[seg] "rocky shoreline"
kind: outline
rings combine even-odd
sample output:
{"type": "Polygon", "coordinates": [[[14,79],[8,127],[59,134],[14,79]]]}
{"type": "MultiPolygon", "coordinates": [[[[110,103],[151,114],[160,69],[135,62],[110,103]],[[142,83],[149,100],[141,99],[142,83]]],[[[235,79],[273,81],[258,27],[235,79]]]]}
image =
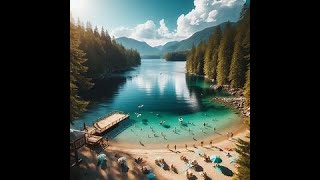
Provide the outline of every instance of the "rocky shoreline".
{"type": "Polygon", "coordinates": [[[244,106],[244,102],[245,98],[243,96],[243,90],[240,88],[232,88],[228,85],[220,86],[214,85],[212,88],[215,90],[224,90],[231,94],[234,97],[217,97],[213,98],[213,100],[231,106],[240,111],[242,115],[246,117],[250,117],[250,107],[246,107],[244,106]]]}

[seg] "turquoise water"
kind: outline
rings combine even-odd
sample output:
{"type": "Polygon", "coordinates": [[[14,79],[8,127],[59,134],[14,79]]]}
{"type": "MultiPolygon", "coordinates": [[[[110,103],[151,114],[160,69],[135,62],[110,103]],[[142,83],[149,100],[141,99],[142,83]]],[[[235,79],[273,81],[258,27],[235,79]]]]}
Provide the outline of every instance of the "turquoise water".
{"type": "Polygon", "coordinates": [[[141,65],[129,71],[115,74],[111,77],[98,83],[99,88],[95,91],[97,103],[90,107],[89,111],[80,118],[74,122],[73,128],[79,129],[83,127],[83,123],[90,125],[99,118],[114,110],[119,110],[130,114],[130,118],[120,123],[118,127],[107,133],[106,136],[110,137],[117,141],[125,143],[140,142],[147,144],[175,142],[189,140],[193,138],[200,139],[214,133],[213,127],[220,130],[239,120],[239,116],[230,109],[220,104],[211,101],[214,96],[229,96],[224,92],[213,92],[210,88],[211,83],[203,80],[203,78],[191,76],[185,74],[185,62],[168,62],[162,59],[143,59],[141,65]],[[179,121],[179,116],[184,120],[181,124],[179,121]],[[161,126],[160,121],[166,121],[161,126]],[[137,118],[136,113],[142,114],[137,118]],[[202,125],[206,122],[206,126],[202,125]]]}

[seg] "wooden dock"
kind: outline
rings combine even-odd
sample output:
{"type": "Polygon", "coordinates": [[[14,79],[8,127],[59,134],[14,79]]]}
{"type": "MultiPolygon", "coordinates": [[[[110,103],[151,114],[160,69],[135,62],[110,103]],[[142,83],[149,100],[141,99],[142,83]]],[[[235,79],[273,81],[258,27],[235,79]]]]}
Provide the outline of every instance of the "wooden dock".
{"type": "MultiPolygon", "coordinates": [[[[130,115],[123,112],[117,111],[113,111],[115,112],[110,113],[102,118],[98,120],[96,121],[98,122],[93,123],[93,127],[95,132],[93,133],[98,134],[102,134],[106,131],[114,126],[120,122],[128,118],[129,116],[130,115]]],[[[90,128],[89,126],[88,130],[93,131],[91,126],[90,128]]]]}

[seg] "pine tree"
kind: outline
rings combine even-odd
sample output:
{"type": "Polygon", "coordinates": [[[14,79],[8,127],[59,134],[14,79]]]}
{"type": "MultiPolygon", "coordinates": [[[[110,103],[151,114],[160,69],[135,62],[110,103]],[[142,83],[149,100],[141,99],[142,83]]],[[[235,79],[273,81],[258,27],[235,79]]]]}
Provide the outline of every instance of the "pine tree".
{"type": "Polygon", "coordinates": [[[245,99],[245,105],[246,107],[250,107],[250,65],[249,63],[249,67],[246,73],[246,82],[244,88],[244,94],[243,92],[245,99]]]}
{"type": "Polygon", "coordinates": [[[209,79],[212,79],[212,67],[213,69],[212,64],[213,64],[212,62],[213,48],[214,42],[214,38],[213,40],[214,35],[212,35],[209,39],[207,44],[205,52],[204,65],[204,71],[203,69],[205,77],[209,79]]]}
{"type": "Polygon", "coordinates": [[[98,30],[97,26],[95,26],[94,33],[95,36],[98,37],[100,36],[98,30]]]}
{"type": "MultiPolygon", "coordinates": [[[[241,88],[243,87],[245,82],[246,64],[243,53],[243,49],[241,45],[241,40],[243,40],[239,37],[240,38],[236,38],[235,46],[234,51],[232,57],[232,61],[230,67],[229,81],[231,81],[231,86],[235,88],[241,88]]],[[[241,36],[241,34],[238,35],[241,36]]]]}
{"type": "MultiPolygon", "coordinates": [[[[236,146],[236,152],[240,155],[238,160],[237,161],[240,167],[238,168],[238,172],[235,177],[234,179],[237,180],[250,180],[250,143],[249,141],[245,141],[239,138],[237,141],[236,146]]],[[[249,136],[248,138],[250,138],[249,136]]]]}
{"type": "Polygon", "coordinates": [[[186,67],[187,72],[189,73],[193,73],[193,64],[195,52],[196,48],[195,49],[194,43],[190,51],[187,56],[186,67]]]}
{"type": "Polygon", "coordinates": [[[217,74],[217,81],[218,85],[223,85],[228,84],[228,78],[229,74],[230,66],[232,56],[234,41],[233,43],[234,35],[234,29],[231,25],[230,22],[228,22],[225,27],[224,33],[220,43],[218,55],[217,74]]]}
{"type": "Polygon", "coordinates": [[[79,35],[74,24],[70,23],[70,121],[71,121],[80,116],[81,113],[86,110],[86,108],[89,102],[84,100],[79,97],[78,92],[78,86],[80,85],[88,89],[93,86],[91,82],[90,84],[90,79],[87,78],[82,75],[87,71],[87,67],[83,66],[83,64],[87,60],[84,58],[85,54],[82,50],[79,49],[79,35]]]}
{"type": "Polygon", "coordinates": [[[212,55],[211,59],[212,59],[211,63],[209,64],[211,72],[209,73],[213,76],[208,77],[211,79],[216,79],[217,77],[217,71],[218,59],[218,55],[220,43],[221,42],[222,32],[220,27],[219,25],[216,29],[214,34],[213,35],[213,39],[214,45],[212,51],[212,55]]]}

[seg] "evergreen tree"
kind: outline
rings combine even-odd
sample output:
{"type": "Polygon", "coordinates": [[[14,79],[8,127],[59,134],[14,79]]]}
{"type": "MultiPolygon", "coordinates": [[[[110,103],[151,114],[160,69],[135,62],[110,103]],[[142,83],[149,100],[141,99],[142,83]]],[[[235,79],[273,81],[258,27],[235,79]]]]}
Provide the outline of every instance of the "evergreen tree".
{"type": "Polygon", "coordinates": [[[95,26],[94,33],[95,36],[98,37],[100,36],[98,30],[97,26],[95,26]]]}
{"type": "Polygon", "coordinates": [[[90,83],[90,79],[87,78],[82,75],[89,69],[82,64],[87,60],[84,57],[85,53],[81,50],[79,48],[79,35],[74,24],[70,23],[70,121],[71,121],[80,116],[81,113],[86,110],[86,108],[89,102],[84,100],[79,97],[78,92],[78,86],[80,85],[88,89],[92,86],[92,83],[90,83]]]}
{"type": "Polygon", "coordinates": [[[193,73],[193,68],[194,70],[193,65],[194,57],[196,49],[194,45],[193,43],[193,45],[190,52],[189,52],[187,56],[186,67],[188,73],[193,73]]]}
{"type": "Polygon", "coordinates": [[[214,42],[213,40],[213,36],[211,36],[208,41],[205,52],[204,59],[204,69],[203,69],[205,77],[209,79],[213,78],[212,77],[212,62],[213,46],[214,42]]]}
{"type": "Polygon", "coordinates": [[[245,105],[246,107],[250,107],[250,65],[249,63],[249,67],[246,73],[246,82],[244,88],[244,94],[243,92],[245,99],[245,105]]]}
{"type": "MultiPolygon", "coordinates": [[[[239,138],[237,141],[236,146],[236,152],[240,155],[238,160],[237,161],[240,167],[238,168],[238,172],[235,177],[234,179],[237,180],[250,180],[250,143],[249,141],[245,141],[239,138]]],[[[248,138],[250,138],[249,136],[248,138]]]]}
{"type": "Polygon", "coordinates": [[[224,31],[223,36],[220,43],[218,55],[217,74],[217,84],[219,85],[223,85],[228,84],[228,78],[229,74],[230,66],[233,50],[234,42],[233,43],[234,35],[234,29],[231,25],[230,22],[228,22],[225,27],[224,31]]]}
{"type": "Polygon", "coordinates": [[[216,72],[218,57],[218,52],[219,46],[221,39],[222,34],[220,26],[217,26],[214,33],[213,34],[210,38],[208,42],[205,54],[204,71],[205,76],[209,79],[216,79],[216,72]]]}
{"type": "Polygon", "coordinates": [[[234,51],[232,57],[232,61],[230,66],[230,70],[229,79],[231,82],[231,86],[235,88],[241,88],[243,87],[245,82],[246,64],[243,54],[243,50],[241,44],[241,40],[239,37],[238,40],[236,40],[234,51]]]}

